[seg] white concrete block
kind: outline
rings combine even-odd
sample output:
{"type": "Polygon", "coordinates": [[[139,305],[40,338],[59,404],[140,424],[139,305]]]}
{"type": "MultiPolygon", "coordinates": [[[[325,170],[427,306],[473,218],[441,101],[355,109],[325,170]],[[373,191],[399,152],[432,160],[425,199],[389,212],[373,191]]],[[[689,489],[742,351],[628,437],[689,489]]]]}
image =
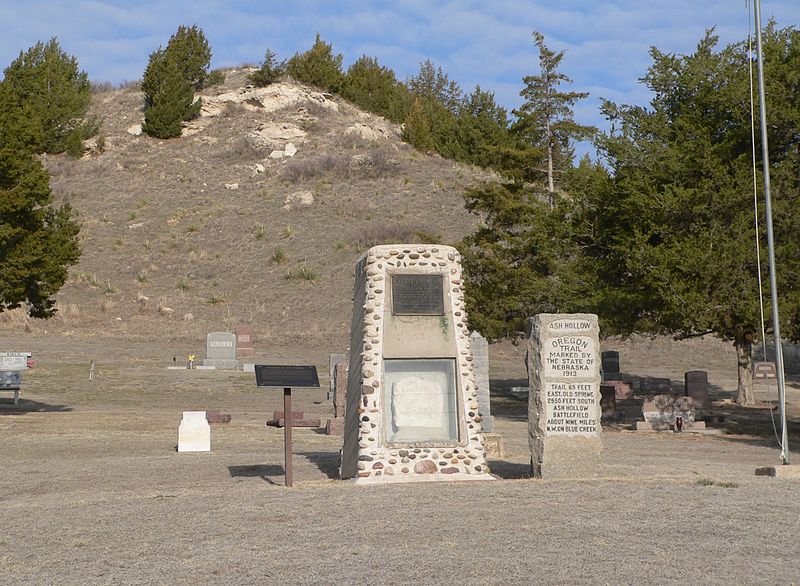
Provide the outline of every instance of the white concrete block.
{"type": "Polygon", "coordinates": [[[182,420],[178,430],[178,452],[211,452],[211,429],[206,417],[206,411],[184,411],[182,420]]]}

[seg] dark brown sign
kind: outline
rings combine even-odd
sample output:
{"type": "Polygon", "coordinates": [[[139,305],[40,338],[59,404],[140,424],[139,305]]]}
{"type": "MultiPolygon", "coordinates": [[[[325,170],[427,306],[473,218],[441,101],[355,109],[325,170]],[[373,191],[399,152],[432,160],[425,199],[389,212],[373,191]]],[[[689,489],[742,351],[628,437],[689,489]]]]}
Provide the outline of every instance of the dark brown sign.
{"type": "Polygon", "coordinates": [[[258,387],[283,388],[316,388],[320,387],[317,371],[315,366],[260,365],[255,365],[256,383],[258,387]]]}
{"type": "Polygon", "coordinates": [[[444,315],[443,277],[439,275],[392,275],[392,314],[397,315],[444,315]]]}
{"type": "Polygon", "coordinates": [[[774,362],[755,362],[753,369],[753,379],[777,379],[776,370],[776,366],[774,362]]]}

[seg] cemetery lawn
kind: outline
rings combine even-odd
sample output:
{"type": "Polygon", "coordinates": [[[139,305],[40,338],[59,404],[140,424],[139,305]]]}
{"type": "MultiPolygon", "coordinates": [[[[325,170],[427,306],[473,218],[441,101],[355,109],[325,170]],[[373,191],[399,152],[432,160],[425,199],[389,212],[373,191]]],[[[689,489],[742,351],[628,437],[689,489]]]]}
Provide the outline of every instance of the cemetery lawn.
{"type": "MultiPolygon", "coordinates": [[[[531,583],[556,584],[678,583],[683,584],[792,584],[800,577],[800,481],[753,476],[756,467],[780,463],[766,406],[745,409],[719,402],[735,396],[735,363],[727,346],[711,341],[632,340],[602,347],[621,350],[622,371],[639,376],[669,376],[677,386],[685,369],[706,368],[718,413],[725,414],[724,435],[636,434],[623,424],[606,427],[602,472],[593,480],[530,480],[525,401],[504,393],[509,387],[524,385],[523,346],[495,345],[490,348],[495,430],[504,436],[506,457],[488,459],[497,482],[356,486],[336,480],[340,439],[312,430],[294,430],[294,489],[283,487],[283,431],[264,424],[282,404],[282,394],[255,389],[254,375],[238,372],[168,371],[165,366],[202,346],[197,342],[163,345],[112,338],[71,338],[21,335],[4,339],[6,349],[33,351],[36,367],[24,373],[20,405],[12,406],[11,393],[0,393],[0,584],[252,584],[256,583],[485,584],[531,583]],[[212,409],[233,415],[231,423],[212,426],[212,453],[175,453],[181,411],[212,409]],[[90,359],[97,363],[96,380],[88,381],[90,359]]],[[[317,365],[323,389],[294,392],[294,408],[324,421],[333,414],[326,396],[329,347],[273,348],[258,361],[317,365]]],[[[792,462],[800,467],[800,381],[792,375],[788,392],[792,462]]],[[[757,386],[756,398],[766,399],[765,387],[757,386]]]]}

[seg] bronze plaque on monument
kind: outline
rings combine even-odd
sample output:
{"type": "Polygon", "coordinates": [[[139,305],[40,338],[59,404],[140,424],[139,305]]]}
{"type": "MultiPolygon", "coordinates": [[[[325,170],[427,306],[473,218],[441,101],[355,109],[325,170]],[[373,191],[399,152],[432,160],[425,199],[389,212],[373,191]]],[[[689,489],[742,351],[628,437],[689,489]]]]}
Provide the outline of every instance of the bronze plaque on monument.
{"type": "Polygon", "coordinates": [[[391,276],[392,288],[392,314],[397,315],[444,315],[443,275],[430,275],[414,274],[404,275],[396,274],[391,276]]]}

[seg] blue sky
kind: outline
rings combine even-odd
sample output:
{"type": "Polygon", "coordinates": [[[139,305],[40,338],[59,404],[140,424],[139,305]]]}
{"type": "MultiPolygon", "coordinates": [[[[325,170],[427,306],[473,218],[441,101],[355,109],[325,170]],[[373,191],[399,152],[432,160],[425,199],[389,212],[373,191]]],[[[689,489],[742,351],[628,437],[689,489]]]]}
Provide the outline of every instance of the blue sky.
{"type": "MultiPolygon", "coordinates": [[[[466,90],[478,85],[495,93],[498,102],[511,109],[520,103],[521,77],[538,72],[538,56],[530,34],[535,30],[544,34],[548,47],[567,51],[561,69],[574,80],[574,90],[590,92],[590,97],[575,108],[578,122],[606,127],[597,107],[601,98],[628,104],[647,104],[648,94],[639,82],[650,62],[648,51],[652,45],[665,52],[691,53],[706,29],[715,26],[723,44],[745,39],[751,22],[746,0],[662,0],[460,1],[440,2],[416,0],[376,1],[229,1],[193,0],[120,2],[99,0],[43,1],[0,0],[0,64],[4,69],[23,49],[56,35],[63,49],[76,57],[92,80],[117,82],[140,78],[152,51],[166,42],[180,24],[197,24],[204,30],[213,50],[212,68],[259,62],[268,47],[284,59],[311,46],[317,31],[344,56],[345,67],[363,54],[373,56],[404,79],[417,72],[420,61],[430,58],[466,90]]],[[[780,27],[800,25],[800,0],[762,0],[762,21],[774,18],[780,27]]]]}

